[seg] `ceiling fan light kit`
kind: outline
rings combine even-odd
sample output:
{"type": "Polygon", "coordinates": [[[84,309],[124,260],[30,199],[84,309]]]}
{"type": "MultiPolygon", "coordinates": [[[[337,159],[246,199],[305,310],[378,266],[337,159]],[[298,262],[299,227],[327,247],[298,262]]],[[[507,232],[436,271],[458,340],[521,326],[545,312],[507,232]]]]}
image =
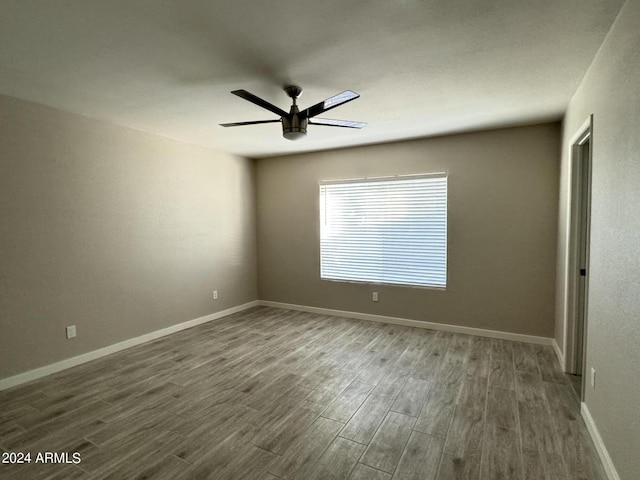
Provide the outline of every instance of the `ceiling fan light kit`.
{"type": "Polygon", "coordinates": [[[301,119],[297,114],[291,118],[282,117],[282,121],[283,137],[289,140],[297,140],[305,137],[307,133],[308,118],[301,119]]]}
{"type": "Polygon", "coordinates": [[[360,129],[364,127],[367,123],[350,121],[318,118],[314,120],[310,120],[322,113],[355,99],[359,98],[359,94],[349,90],[343,92],[301,111],[297,105],[297,100],[303,92],[302,88],[295,86],[288,86],[284,88],[286,94],[293,100],[289,113],[245,90],[236,90],[231,93],[270,111],[280,116],[279,120],[263,120],[220,124],[225,127],[239,126],[281,122],[284,138],[290,140],[296,140],[306,137],[308,124],[360,129]]]}

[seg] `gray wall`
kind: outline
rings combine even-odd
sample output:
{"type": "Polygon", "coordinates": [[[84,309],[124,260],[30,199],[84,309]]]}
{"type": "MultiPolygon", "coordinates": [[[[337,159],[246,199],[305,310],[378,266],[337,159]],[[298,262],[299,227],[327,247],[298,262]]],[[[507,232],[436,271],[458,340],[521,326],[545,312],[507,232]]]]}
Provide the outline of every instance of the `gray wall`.
{"type": "Polygon", "coordinates": [[[257,299],[256,282],[254,168],[252,161],[5,97],[0,97],[0,379],[166,327],[257,299]],[[77,339],[65,339],[65,325],[77,324],[77,339]],[[212,301],[212,289],[219,289],[219,300],[212,301]]]}
{"type": "Polygon", "coordinates": [[[594,117],[592,148],[592,203],[587,345],[587,371],[594,367],[597,373],[595,390],[587,386],[585,400],[621,478],[625,480],[637,479],[640,468],[640,376],[637,369],[640,364],[640,79],[640,0],[628,0],[570,104],[564,123],[560,210],[558,281],[558,308],[556,322],[556,339],[562,347],[564,340],[565,314],[562,302],[566,277],[566,214],[569,202],[569,141],[591,113],[594,117]]]}
{"type": "Polygon", "coordinates": [[[317,153],[262,159],[257,162],[258,274],[259,299],[265,300],[367,313],[549,337],[553,337],[560,126],[554,123],[317,153]],[[447,171],[449,176],[448,283],[446,291],[428,289],[320,281],[319,273],[318,181],[323,180],[434,172],[447,171]],[[370,298],[373,290],[380,292],[380,301],[374,304],[370,298]]]}

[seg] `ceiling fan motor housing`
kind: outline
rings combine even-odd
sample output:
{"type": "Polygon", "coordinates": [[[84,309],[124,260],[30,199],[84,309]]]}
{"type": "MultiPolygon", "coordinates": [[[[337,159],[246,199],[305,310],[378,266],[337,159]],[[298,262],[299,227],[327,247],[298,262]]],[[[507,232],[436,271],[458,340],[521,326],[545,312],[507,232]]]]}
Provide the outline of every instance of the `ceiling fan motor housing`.
{"type": "Polygon", "coordinates": [[[295,140],[303,138],[306,136],[307,132],[308,118],[301,118],[299,114],[299,110],[297,106],[293,104],[289,117],[282,117],[283,135],[285,139],[291,140],[295,140]]]}

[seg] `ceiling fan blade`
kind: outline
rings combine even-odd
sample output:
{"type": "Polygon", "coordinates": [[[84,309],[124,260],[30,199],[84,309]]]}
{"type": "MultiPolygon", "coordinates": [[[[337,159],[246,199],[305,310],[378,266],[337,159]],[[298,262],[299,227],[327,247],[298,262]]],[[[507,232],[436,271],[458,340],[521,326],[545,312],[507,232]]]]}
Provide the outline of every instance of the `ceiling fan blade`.
{"type": "Polygon", "coordinates": [[[271,123],[280,123],[281,121],[280,119],[274,120],[276,119],[272,120],[250,121],[244,122],[240,122],[230,123],[220,124],[220,126],[227,127],[239,126],[250,125],[260,124],[271,123]]]}
{"type": "Polygon", "coordinates": [[[309,120],[309,124],[318,125],[331,126],[348,128],[352,128],[361,129],[368,124],[364,122],[351,121],[343,120],[325,119],[321,118],[316,118],[312,120],[309,120]]]}
{"type": "Polygon", "coordinates": [[[276,114],[281,117],[288,117],[288,113],[276,106],[245,90],[237,90],[230,92],[233,94],[251,102],[276,114]]]}
{"type": "Polygon", "coordinates": [[[353,100],[357,99],[360,95],[352,91],[347,90],[310,107],[302,112],[301,113],[303,117],[310,118],[315,116],[353,100]]]}

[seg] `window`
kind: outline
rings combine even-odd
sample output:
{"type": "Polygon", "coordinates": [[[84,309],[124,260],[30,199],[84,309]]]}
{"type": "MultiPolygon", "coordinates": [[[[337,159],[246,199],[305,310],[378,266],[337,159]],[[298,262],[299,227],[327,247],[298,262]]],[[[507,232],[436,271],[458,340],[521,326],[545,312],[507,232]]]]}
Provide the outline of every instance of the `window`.
{"type": "Polygon", "coordinates": [[[446,288],[447,222],[447,176],[443,173],[437,174],[320,182],[320,262],[321,278],[331,280],[446,288]]]}

